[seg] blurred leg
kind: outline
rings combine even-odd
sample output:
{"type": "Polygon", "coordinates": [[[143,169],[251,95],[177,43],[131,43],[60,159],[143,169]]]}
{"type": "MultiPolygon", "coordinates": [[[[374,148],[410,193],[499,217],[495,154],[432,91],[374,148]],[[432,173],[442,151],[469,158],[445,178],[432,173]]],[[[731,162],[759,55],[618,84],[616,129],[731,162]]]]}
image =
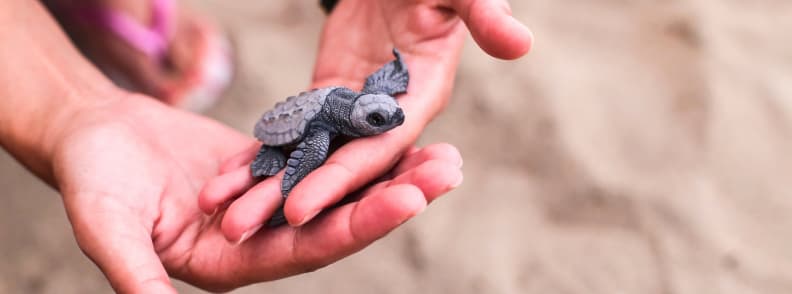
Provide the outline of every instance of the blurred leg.
{"type": "Polygon", "coordinates": [[[212,24],[194,14],[181,9],[174,0],[46,0],[46,4],[78,47],[107,75],[122,87],[156,97],[169,104],[196,109],[203,108],[219,95],[230,79],[229,50],[212,24]],[[195,98],[196,92],[200,92],[202,97],[195,98]],[[203,101],[187,101],[198,99],[203,101]]]}

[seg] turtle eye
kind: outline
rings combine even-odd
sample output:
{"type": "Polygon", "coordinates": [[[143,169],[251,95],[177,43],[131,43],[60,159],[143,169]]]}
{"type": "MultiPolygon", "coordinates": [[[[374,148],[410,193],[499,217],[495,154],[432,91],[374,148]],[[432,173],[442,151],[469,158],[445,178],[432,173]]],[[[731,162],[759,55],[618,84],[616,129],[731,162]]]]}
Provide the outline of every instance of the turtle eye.
{"type": "Polygon", "coordinates": [[[366,119],[369,124],[373,126],[378,127],[384,125],[386,121],[384,117],[379,113],[375,112],[368,115],[366,119]]]}

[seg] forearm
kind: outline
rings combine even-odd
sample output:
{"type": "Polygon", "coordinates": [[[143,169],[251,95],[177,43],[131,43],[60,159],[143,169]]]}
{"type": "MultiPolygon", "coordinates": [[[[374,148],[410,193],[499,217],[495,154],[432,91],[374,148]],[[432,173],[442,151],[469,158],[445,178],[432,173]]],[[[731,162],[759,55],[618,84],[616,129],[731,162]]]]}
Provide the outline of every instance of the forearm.
{"type": "Polygon", "coordinates": [[[106,97],[119,96],[110,94],[118,90],[79,54],[38,1],[22,0],[0,1],[0,71],[0,140],[0,144],[18,160],[39,176],[47,180],[51,179],[50,163],[55,145],[72,120],[83,110],[106,103],[106,97]]]}

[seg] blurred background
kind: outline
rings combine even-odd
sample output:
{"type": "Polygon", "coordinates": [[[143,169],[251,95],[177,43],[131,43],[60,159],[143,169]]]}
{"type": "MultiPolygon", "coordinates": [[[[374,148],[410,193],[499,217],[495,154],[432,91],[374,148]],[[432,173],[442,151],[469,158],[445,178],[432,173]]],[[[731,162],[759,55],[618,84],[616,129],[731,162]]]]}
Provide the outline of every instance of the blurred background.
{"type": "MultiPolygon", "coordinates": [[[[444,141],[458,146],[465,160],[465,184],[437,202],[424,213],[366,250],[317,272],[238,289],[237,293],[792,293],[792,39],[792,1],[765,0],[747,1],[707,0],[623,1],[532,0],[511,2],[515,16],[533,28],[537,42],[530,56],[506,63],[487,56],[469,40],[457,77],[457,86],[447,110],[429,126],[420,144],[444,141]]],[[[208,114],[247,133],[262,111],[308,85],[323,15],[314,1],[203,1],[187,1],[194,8],[216,17],[229,30],[238,47],[240,75],[225,99],[208,114]]],[[[0,293],[106,293],[112,291],[101,273],[78,249],[58,196],[4,153],[0,154],[0,187],[6,191],[0,211],[0,293]]],[[[180,282],[182,293],[204,293],[180,282]]]]}

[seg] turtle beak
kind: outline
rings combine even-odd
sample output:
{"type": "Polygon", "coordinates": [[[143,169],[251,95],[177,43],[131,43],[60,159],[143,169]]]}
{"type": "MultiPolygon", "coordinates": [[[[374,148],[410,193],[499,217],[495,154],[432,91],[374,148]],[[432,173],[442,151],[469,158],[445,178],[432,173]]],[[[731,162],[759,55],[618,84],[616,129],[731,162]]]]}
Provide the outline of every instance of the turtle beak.
{"type": "Polygon", "coordinates": [[[397,109],[397,110],[394,114],[392,119],[393,119],[394,126],[398,126],[403,124],[405,119],[405,117],[404,113],[402,109],[397,109]]]}

